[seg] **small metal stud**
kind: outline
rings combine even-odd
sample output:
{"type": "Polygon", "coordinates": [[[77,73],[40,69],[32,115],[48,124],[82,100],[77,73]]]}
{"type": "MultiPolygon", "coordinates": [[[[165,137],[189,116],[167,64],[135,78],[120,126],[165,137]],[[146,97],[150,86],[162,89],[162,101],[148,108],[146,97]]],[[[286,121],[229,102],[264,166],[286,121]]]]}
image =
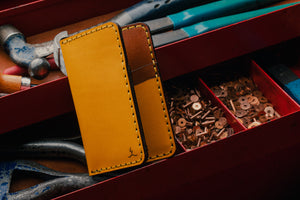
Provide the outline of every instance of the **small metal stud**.
{"type": "Polygon", "coordinates": [[[181,127],[185,127],[186,125],[186,120],[184,118],[180,118],[178,121],[178,125],[181,127]]]}
{"type": "Polygon", "coordinates": [[[197,102],[192,104],[192,109],[196,111],[197,111],[201,110],[202,106],[200,102],[197,102]]]}

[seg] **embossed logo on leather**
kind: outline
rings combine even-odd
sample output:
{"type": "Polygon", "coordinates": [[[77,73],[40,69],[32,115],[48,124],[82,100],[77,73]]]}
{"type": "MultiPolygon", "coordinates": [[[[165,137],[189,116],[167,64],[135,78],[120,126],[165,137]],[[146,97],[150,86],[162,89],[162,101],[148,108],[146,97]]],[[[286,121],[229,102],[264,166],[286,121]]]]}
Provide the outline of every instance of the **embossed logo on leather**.
{"type": "Polygon", "coordinates": [[[137,156],[137,154],[134,154],[132,148],[131,150],[131,146],[129,149],[130,155],[129,154],[128,158],[134,157],[132,156],[137,156]]]}

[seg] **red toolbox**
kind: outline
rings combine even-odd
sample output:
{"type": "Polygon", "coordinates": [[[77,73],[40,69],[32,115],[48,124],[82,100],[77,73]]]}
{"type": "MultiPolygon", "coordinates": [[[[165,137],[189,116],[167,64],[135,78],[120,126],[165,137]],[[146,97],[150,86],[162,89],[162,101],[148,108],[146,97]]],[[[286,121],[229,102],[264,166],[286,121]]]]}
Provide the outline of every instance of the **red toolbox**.
{"type": "MultiPolygon", "coordinates": [[[[196,148],[192,150],[187,150],[178,139],[178,151],[174,157],[146,165],[119,176],[56,198],[59,199],[96,199],[101,198],[108,199],[131,198],[135,199],[204,198],[227,198],[244,199],[283,198],[286,192],[293,193],[300,175],[298,171],[299,163],[300,138],[299,131],[300,107],[260,66],[253,55],[263,49],[295,41],[299,44],[300,30],[300,5],[295,5],[290,7],[258,17],[215,30],[201,35],[156,48],[156,54],[162,78],[166,85],[171,81],[180,78],[196,78],[198,88],[204,96],[223,109],[229,120],[229,124],[235,129],[235,134],[223,139],[196,148]],[[245,70],[278,111],[280,117],[253,128],[248,129],[240,122],[211,90],[210,77],[203,75],[211,70],[221,71],[218,69],[245,70]]],[[[26,1],[9,1],[0,3],[0,24],[12,24],[22,31],[29,43],[37,43],[52,40],[55,35],[63,30],[67,30],[71,33],[92,26],[108,19],[127,7],[139,1],[123,1],[116,4],[105,1],[71,1],[65,0],[47,1],[26,1]]],[[[39,85],[30,89],[14,93],[0,98],[0,105],[2,112],[0,133],[14,134],[11,131],[56,117],[71,113],[73,115],[74,108],[67,78],[60,71],[52,71],[48,77],[42,81],[34,80],[39,85]]],[[[10,66],[14,65],[2,50],[0,56],[0,66],[2,71],[10,66]]],[[[293,66],[294,71],[298,72],[297,66],[293,66]]],[[[284,1],[283,3],[298,2],[296,1],[284,1]]],[[[72,118],[71,126],[76,117],[72,118]]]]}

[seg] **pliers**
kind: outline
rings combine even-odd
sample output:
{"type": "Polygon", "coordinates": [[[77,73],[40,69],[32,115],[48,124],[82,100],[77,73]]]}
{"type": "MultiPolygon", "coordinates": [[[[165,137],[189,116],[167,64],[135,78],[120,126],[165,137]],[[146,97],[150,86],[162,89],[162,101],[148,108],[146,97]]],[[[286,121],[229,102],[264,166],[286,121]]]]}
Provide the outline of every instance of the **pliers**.
{"type": "MultiPolygon", "coordinates": [[[[12,147],[1,146],[0,151],[1,158],[3,159],[0,163],[0,200],[16,200],[39,199],[47,199],[79,189],[113,177],[117,175],[117,173],[109,173],[102,175],[94,176],[90,176],[86,173],[64,173],[46,167],[33,161],[25,160],[15,160],[13,159],[26,158],[47,158],[52,157],[69,158],[74,159],[80,162],[84,165],[86,165],[84,148],[81,145],[72,141],[54,140],[42,140],[19,145],[12,147]],[[10,186],[12,181],[13,173],[16,171],[20,171],[27,174],[36,176],[46,181],[23,190],[12,193],[10,193],[10,186]]],[[[81,139],[79,137],[75,140],[81,139]]]]}
{"type": "Polygon", "coordinates": [[[32,161],[19,160],[17,161],[9,161],[0,163],[0,200],[17,200],[40,199],[47,199],[78,189],[91,185],[103,180],[110,178],[105,176],[95,178],[90,176],[87,174],[72,174],[59,172],[51,169],[32,161]],[[46,181],[34,186],[13,193],[9,193],[11,183],[13,174],[15,170],[23,172],[21,173],[29,173],[37,175],[46,181]]]}

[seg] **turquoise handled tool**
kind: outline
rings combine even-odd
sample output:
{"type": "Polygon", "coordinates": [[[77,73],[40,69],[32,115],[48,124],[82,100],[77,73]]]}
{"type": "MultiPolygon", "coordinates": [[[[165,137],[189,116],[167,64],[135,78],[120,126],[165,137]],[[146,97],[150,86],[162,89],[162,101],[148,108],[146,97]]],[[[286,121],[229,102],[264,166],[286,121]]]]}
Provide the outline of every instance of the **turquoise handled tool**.
{"type": "Polygon", "coordinates": [[[149,26],[151,33],[156,34],[154,33],[162,32],[173,29],[175,30],[180,28],[194,24],[203,21],[228,15],[230,15],[252,10],[261,8],[269,5],[276,2],[283,1],[281,0],[222,0],[218,1],[199,6],[192,8],[173,14],[167,16],[162,18],[146,21],[145,23],[149,26]]]}
{"type": "Polygon", "coordinates": [[[283,87],[283,88],[296,102],[300,104],[300,78],[289,68],[286,65],[282,64],[275,64],[277,65],[272,65],[265,68],[268,73],[274,78],[277,83],[283,87]]]}
{"type": "Polygon", "coordinates": [[[291,3],[282,5],[255,10],[228,16],[218,18],[205,21],[189,26],[176,30],[162,33],[153,35],[152,37],[153,39],[154,46],[157,47],[180,40],[198,35],[209,31],[229,25],[236,23],[265,14],[281,9],[294,5],[299,4],[300,2],[295,2],[297,3],[291,3]]]}
{"type": "MultiPolygon", "coordinates": [[[[56,46],[53,45],[53,41],[49,41],[44,43],[38,44],[31,44],[27,43],[25,37],[18,29],[13,26],[9,24],[5,24],[0,26],[0,46],[2,46],[6,52],[10,57],[14,63],[21,67],[28,68],[29,74],[33,77],[37,79],[41,79],[45,78],[48,74],[50,69],[50,63],[44,58],[56,51],[58,53],[54,56],[59,55],[60,57],[60,53],[56,46]]],[[[144,0],[126,9],[114,17],[108,20],[109,21],[117,23],[121,26],[135,22],[140,21],[148,20],[152,19],[156,17],[162,17],[172,13],[178,12],[185,9],[204,4],[213,0],[187,0],[189,1],[181,0],[144,0]]],[[[57,61],[58,58],[56,58],[56,64],[60,66],[60,62],[57,61]]],[[[63,73],[66,73],[64,69],[63,68],[63,73]]]]}

